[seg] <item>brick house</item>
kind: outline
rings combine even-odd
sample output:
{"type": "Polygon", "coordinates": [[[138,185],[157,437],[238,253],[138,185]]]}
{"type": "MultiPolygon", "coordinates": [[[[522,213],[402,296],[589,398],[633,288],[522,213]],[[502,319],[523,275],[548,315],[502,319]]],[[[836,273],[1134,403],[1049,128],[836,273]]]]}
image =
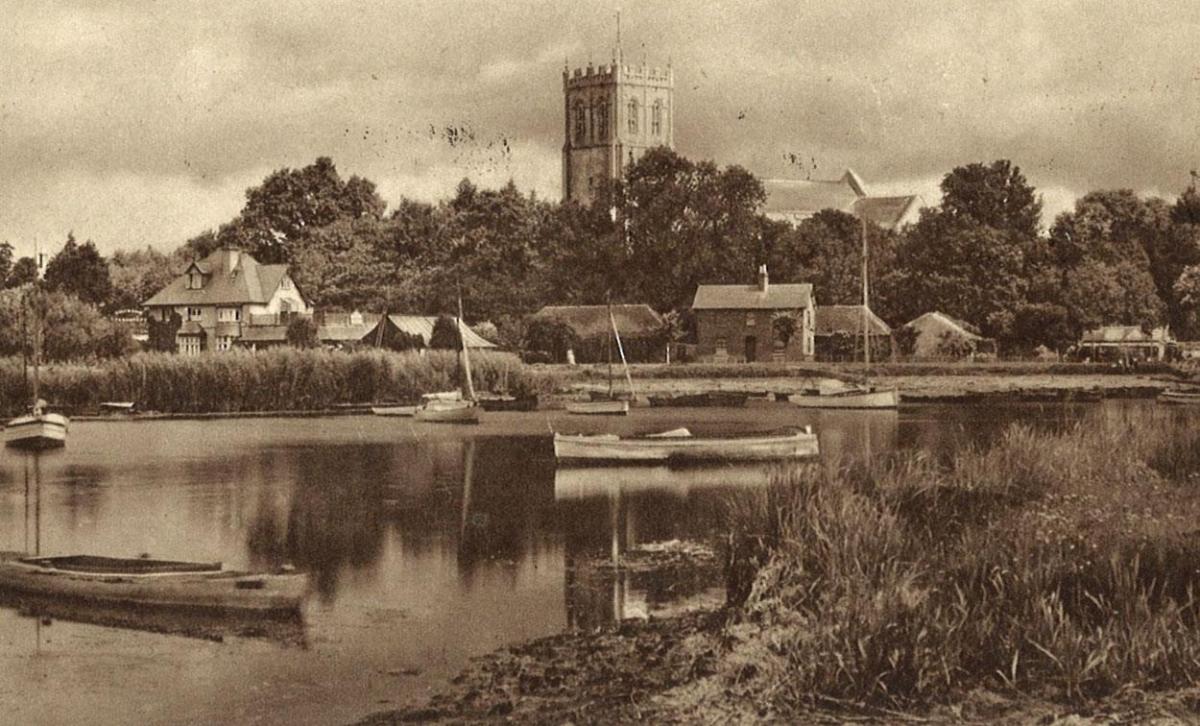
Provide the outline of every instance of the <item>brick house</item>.
{"type": "Polygon", "coordinates": [[[312,309],[288,274],[286,265],[262,265],[250,255],[233,247],[223,247],[201,260],[190,263],[184,273],[142,304],[151,322],[169,321],[173,313],[179,314],[180,326],[175,335],[176,351],[183,354],[230,350],[245,337],[252,338],[254,329],[283,325],[294,315],[311,315],[312,309]]]}
{"type": "Polygon", "coordinates": [[[732,362],[803,361],[814,359],[814,298],[811,284],[770,284],[765,265],[759,268],[756,285],[699,285],[692,306],[695,316],[697,339],[696,358],[701,361],[717,363],[732,362]],[[785,342],[780,335],[780,326],[774,321],[783,316],[792,317],[795,329],[785,342]]]}

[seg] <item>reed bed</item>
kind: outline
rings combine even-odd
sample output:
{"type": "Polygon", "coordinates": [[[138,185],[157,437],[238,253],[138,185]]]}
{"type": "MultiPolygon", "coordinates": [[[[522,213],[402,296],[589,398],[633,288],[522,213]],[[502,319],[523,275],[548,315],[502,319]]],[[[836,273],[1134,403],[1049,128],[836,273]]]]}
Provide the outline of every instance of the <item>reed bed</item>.
{"type": "MultiPolygon", "coordinates": [[[[184,413],[235,412],[325,409],[337,404],[416,400],[423,393],[457,388],[459,374],[454,351],[395,352],[378,350],[349,352],[309,349],[281,348],[264,351],[235,351],[192,356],[146,353],[88,364],[70,363],[45,365],[40,370],[41,396],[55,406],[71,411],[91,410],[104,401],[135,401],[140,409],[184,413]]],[[[549,392],[555,387],[553,374],[528,370],[512,354],[484,352],[472,355],[472,378],[477,390],[506,390],[517,395],[549,392]]],[[[20,359],[0,359],[0,405],[9,414],[28,406],[29,388],[20,359]]]]}
{"type": "Polygon", "coordinates": [[[728,504],[731,529],[729,593],[737,615],[722,669],[731,693],[768,700],[778,713],[798,713],[814,704],[850,703],[903,708],[953,701],[973,689],[982,688],[1079,703],[1122,692],[1191,686],[1200,680],[1200,531],[1195,524],[1200,513],[1200,433],[1185,425],[1133,426],[1114,421],[1050,434],[1015,425],[991,446],[961,451],[947,462],[909,453],[862,465],[795,470],[780,474],[766,491],[740,494],[728,504]]]}

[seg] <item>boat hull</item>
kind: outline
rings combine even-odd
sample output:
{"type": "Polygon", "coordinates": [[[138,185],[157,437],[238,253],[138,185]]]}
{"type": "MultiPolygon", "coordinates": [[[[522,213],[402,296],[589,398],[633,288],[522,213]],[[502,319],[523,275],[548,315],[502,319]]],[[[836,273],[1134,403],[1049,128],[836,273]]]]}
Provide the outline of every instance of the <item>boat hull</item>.
{"type": "Polygon", "coordinates": [[[809,430],[781,435],[761,435],[731,438],[725,437],[661,437],[623,438],[611,435],[554,435],[554,451],[557,460],[567,462],[611,462],[642,463],[741,461],[761,461],[815,457],[819,454],[818,437],[809,430]]]}
{"type": "Polygon", "coordinates": [[[42,413],[44,414],[22,416],[8,422],[3,431],[5,444],[12,447],[38,449],[57,447],[65,445],[69,422],[66,417],[55,413],[42,413]]]}
{"type": "Polygon", "coordinates": [[[861,391],[827,394],[791,394],[788,400],[792,405],[802,408],[847,409],[894,409],[899,407],[899,392],[895,389],[883,389],[881,390],[861,391]]]}
{"type": "Polygon", "coordinates": [[[533,411],[537,409],[538,403],[538,397],[536,396],[518,398],[514,397],[480,398],[479,405],[486,411],[533,411]]]}
{"type": "Polygon", "coordinates": [[[419,421],[437,423],[475,424],[479,423],[480,417],[480,407],[473,402],[464,400],[452,401],[435,399],[427,401],[415,411],[414,418],[419,421]]]}
{"type": "Polygon", "coordinates": [[[414,416],[418,406],[374,406],[370,408],[374,415],[383,416],[411,417],[414,416]]]}
{"type": "Polygon", "coordinates": [[[568,413],[579,415],[627,415],[629,411],[629,401],[579,401],[567,403],[564,407],[568,413]]]}
{"type": "Polygon", "coordinates": [[[219,611],[297,612],[308,589],[307,576],[299,573],[253,574],[221,570],[186,572],[89,572],[57,568],[14,553],[0,553],[0,589],[38,596],[134,607],[141,606],[219,611]]]}
{"type": "Polygon", "coordinates": [[[1190,405],[1200,404],[1200,392],[1178,391],[1168,391],[1161,392],[1157,400],[1162,403],[1175,404],[1192,404],[1190,405]]]}

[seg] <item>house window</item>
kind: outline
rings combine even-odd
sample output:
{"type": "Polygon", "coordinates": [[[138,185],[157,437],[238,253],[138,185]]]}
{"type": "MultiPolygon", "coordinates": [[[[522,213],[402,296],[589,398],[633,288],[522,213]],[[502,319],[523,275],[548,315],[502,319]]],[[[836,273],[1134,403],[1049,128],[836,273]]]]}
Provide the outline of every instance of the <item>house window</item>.
{"type": "Polygon", "coordinates": [[[727,355],[727,338],[721,337],[716,339],[715,344],[715,350],[717,355],[722,356],[727,355]]]}
{"type": "Polygon", "coordinates": [[[218,322],[239,322],[241,319],[241,309],[237,307],[231,308],[218,308],[218,322]]]}
{"type": "Polygon", "coordinates": [[[586,112],[582,103],[577,102],[575,105],[575,140],[576,144],[583,144],[586,133],[586,112]]]}
{"type": "Polygon", "coordinates": [[[200,289],[203,285],[203,276],[198,272],[190,272],[188,276],[188,289],[200,289]]]}
{"type": "Polygon", "coordinates": [[[200,307],[187,307],[187,320],[192,321],[197,321],[201,319],[202,315],[202,311],[200,307]]]}
{"type": "Polygon", "coordinates": [[[755,327],[756,323],[755,315],[752,311],[746,314],[746,318],[745,327],[755,327]]]}
{"type": "Polygon", "coordinates": [[[216,336],[216,351],[228,351],[232,349],[234,340],[234,336],[216,336]]]}
{"type": "Polygon", "coordinates": [[[654,136],[660,136],[662,128],[662,101],[655,101],[652,110],[652,132],[654,136]]]}
{"type": "Polygon", "coordinates": [[[179,336],[177,339],[177,346],[180,354],[187,355],[198,355],[201,351],[201,341],[199,336],[179,336]]]}
{"type": "Polygon", "coordinates": [[[280,283],[280,288],[286,290],[292,289],[292,282],[289,277],[284,276],[280,283]]]}
{"type": "Polygon", "coordinates": [[[628,104],[628,129],[631,134],[635,134],[638,133],[638,120],[639,106],[636,98],[630,100],[628,104]]]}
{"type": "Polygon", "coordinates": [[[608,131],[607,127],[608,115],[607,103],[603,101],[599,101],[595,107],[594,114],[597,139],[602,141],[607,138],[608,131]]]}

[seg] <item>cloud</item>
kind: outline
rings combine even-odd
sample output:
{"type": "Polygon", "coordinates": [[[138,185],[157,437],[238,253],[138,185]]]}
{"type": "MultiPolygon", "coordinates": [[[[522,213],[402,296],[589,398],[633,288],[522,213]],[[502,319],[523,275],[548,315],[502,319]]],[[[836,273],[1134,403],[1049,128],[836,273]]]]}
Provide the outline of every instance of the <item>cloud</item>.
{"type": "MultiPolygon", "coordinates": [[[[0,77],[1,238],[24,243],[36,234],[92,236],[106,250],[149,242],[167,249],[233,215],[246,188],[274,169],[332,155],[342,171],[374,178],[389,199],[446,196],[463,175],[499,184],[508,178],[551,198],[559,194],[563,57],[575,65],[608,62],[615,42],[614,6],[542,2],[367,1],[333,6],[309,2],[281,4],[233,0],[221,4],[100,2],[81,8],[25,2],[7,9],[0,45],[7,69],[0,77]],[[473,144],[447,144],[445,128],[470,128],[473,144]]],[[[898,189],[910,182],[925,187],[958,164],[1010,157],[1056,208],[1092,188],[1180,191],[1200,161],[1200,64],[1191,59],[1200,6],[1166,2],[1099,4],[1034,2],[893,5],[825,0],[800,4],[783,0],[705,4],[682,0],[623,1],[622,44],[626,61],[675,67],[675,144],[684,155],[743,165],[766,178],[795,174],[794,157],[810,160],[805,173],[834,177],[851,166],[874,188],[898,189]]]]}

